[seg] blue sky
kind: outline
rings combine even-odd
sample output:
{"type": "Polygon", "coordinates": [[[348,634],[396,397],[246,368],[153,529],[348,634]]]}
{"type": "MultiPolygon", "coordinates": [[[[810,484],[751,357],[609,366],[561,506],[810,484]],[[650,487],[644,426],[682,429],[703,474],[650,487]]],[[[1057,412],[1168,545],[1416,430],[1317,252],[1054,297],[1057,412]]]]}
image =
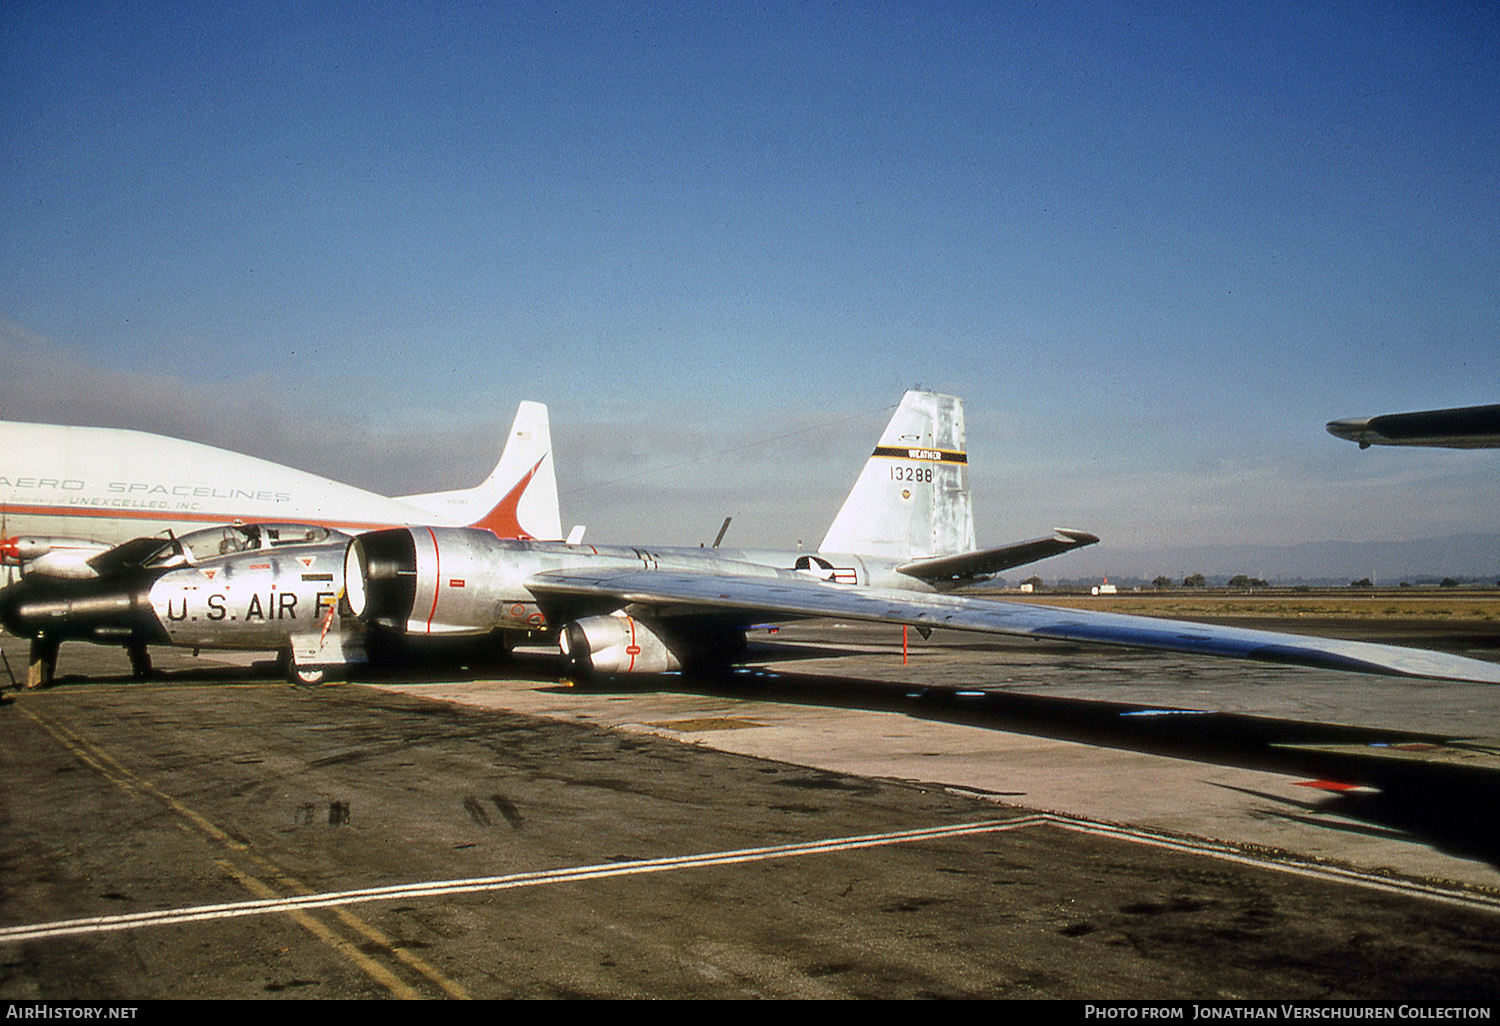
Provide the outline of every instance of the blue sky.
{"type": "Polygon", "coordinates": [[[0,7],[0,350],[8,364],[0,417],[150,428],[252,452],[387,492],[458,487],[484,474],[519,399],[551,406],[565,521],[585,521],[594,540],[698,542],[730,514],[742,545],[819,538],[899,393],[917,383],[966,397],[981,542],[997,543],[1067,524],[1099,532],[1106,542],[1066,569],[1121,570],[1107,555],[1241,541],[1387,540],[1500,529],[1500,454],[1385,449],[1362,453],[1322,431],[1330,418],[1500,400],[1500,7],[1474,3],[1124,4],[78,4],[22,1],[0,7]]]}

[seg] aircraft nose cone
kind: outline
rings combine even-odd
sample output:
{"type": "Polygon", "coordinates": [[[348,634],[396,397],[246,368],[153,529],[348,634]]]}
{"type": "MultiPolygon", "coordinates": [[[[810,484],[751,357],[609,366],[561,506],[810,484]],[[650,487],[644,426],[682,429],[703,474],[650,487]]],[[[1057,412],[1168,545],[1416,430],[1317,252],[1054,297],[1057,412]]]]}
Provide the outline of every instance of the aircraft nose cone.
{"type": "Polygon", "coordinates": [[[65,580],[32,577],[23,579],[0,590],[0,625],[16,637],[33,638],[44,634],[60,639],[110,640],[158,632],[146,589],[137,584],[97,580],[65,580]]]}
{"type": "Polygon", "coordinates": [[[17,637],[31,637],[35,632],[31,620],[26,611],[30,588],[27,582],[23,581],[0,589],[0,624],[8,632],[17,637]]]}

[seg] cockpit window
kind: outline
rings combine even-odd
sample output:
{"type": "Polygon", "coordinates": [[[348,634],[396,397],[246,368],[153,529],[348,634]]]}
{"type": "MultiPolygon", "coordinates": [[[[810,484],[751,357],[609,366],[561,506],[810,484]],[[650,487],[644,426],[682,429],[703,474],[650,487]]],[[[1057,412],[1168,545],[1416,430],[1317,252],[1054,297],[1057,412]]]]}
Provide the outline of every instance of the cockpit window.
{"type": "Polygon", "coordinates": [[[227,555],[260,548],[260,530],[258,525],[236,525],[187,535],[182,539],[184,546],[191,552],[194,561],[219,555],[227,555]]]}
{"type": "Polygon", "coordinates": [[[265,528],[265,535],[271,547],[318,544],[328,541],[333,533],[328,528],[306,525],[283,525],[265,528]]]}
{"type": "Polygon", "coordinates": [[[219,557],[269,548],[347,541],[349,536],[325,527],[296,524],[236,524],[196,531],[158,543],[158,549],[141,564],[156,567],[191,564],[219,557]]]}
{"type": "Polygon", "coordinates": [[[179,565],[187,561],[185,552],[177,541],[170,540],[164,543],[158,542],[158,546],[153,553],[141,561],[141,565],[145,567],[157,567],[175,565],[179,565]]]}
{"type": "Polygon", "coordinates": [[[217,527],[193,532],[165,542],[143,565],[160,566],[184,563],[194,563],[217,557],[261,548],[261,532],[258,524],[217,527]]]}

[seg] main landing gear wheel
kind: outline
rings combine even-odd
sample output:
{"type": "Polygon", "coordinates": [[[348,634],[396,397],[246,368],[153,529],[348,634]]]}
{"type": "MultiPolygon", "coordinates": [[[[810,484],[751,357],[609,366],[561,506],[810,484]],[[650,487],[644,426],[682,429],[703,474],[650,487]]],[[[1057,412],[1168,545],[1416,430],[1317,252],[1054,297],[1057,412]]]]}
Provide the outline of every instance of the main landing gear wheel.
{"type": "Polygon", "coordinates": [[[307,665],[298,665],[289,650],[283,650],[277,656],[277,669],[289,683],[313,686],[328,682],[331,675],[331,668],[327,666],[307,665]]]}

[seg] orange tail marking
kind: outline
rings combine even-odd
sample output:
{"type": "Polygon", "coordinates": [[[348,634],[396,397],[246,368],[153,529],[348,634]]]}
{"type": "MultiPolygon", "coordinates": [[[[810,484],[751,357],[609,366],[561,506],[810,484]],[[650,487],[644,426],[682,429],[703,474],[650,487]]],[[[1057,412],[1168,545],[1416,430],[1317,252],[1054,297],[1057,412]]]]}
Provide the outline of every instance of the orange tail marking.
{"type": "Polygon", "coordinates": [[[528,539],[532,538],[519,524],[517,512],[519,503],[526,489],[546,458],[545,454],[533,467],[491,511],[470,526],[489,530],[498,537],[505,538],[528,539]]]}

